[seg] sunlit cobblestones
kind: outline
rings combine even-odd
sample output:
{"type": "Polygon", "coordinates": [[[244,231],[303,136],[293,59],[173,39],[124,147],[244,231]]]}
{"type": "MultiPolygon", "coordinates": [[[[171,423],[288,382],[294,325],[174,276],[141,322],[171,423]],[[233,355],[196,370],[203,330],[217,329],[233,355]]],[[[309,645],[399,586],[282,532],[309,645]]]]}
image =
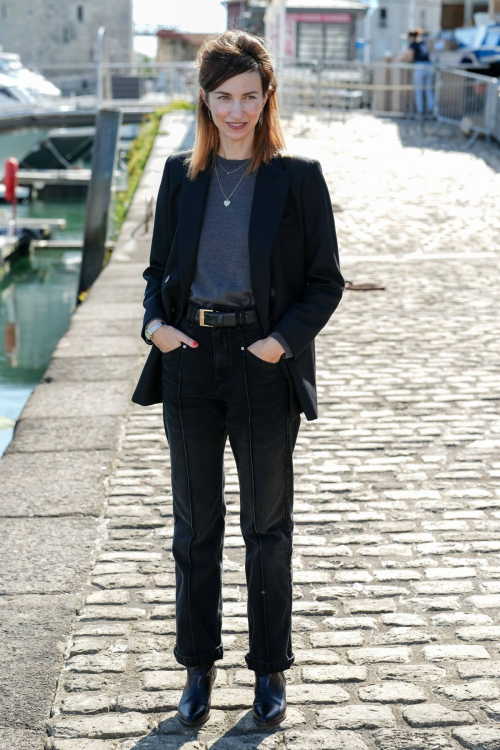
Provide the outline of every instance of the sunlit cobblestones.
{"type": "Polygon", "coordinates": [[[226,445],[226,527],[223,643],[226,650],[214,689],[212,717],[200,730],[187,729],[174,717],[185,673],[174,657],[174,565],[170,550],[172,523],[168,448],[163,429],[161,406],[131,408],[105,514],[106,529],[61,674],[47,746],[53,750],[238,750],[248,748],[299,750],[497,750],[500,746],[500,396],[498,284],[498,148],[479,144],[467,154],[460,139],[449,142],[441,134],[429,140],[390,121],[363,117],[328,125],[300,115],[288,127],[290,148],[320,158],[335,203],[342,269],[347,280],[383,283],[384,291],[346,292],[339,308],[316,341],[320,420],[302,423],[295,453],[294,622],[293,627],[295,663],[287,673],[288,717],[276,732],[259,732],[250,718],[254,674],[244,667],[247,644],[244,551],[239,529],[238,483],[233,456],[226,445]]]}

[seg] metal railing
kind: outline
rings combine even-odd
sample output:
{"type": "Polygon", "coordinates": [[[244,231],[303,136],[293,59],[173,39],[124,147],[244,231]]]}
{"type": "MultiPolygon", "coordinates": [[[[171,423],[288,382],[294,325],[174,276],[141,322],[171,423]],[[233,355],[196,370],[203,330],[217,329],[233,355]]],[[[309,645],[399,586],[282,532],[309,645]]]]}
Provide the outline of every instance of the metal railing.
{"type": "Polygon", "coordinates": [[[495,103],[495,110],[493,118],[493,125],[491,133],[491,136],[500,142],[500,85],[499,85],[496,92],[495,103]]]}
{"type": "MultiPolygon", "coordinates": [[[[355,61],[324,62],[291,60],[279,74],[278,98],[281,112],[286,115],[298,111],[325,111],[330,113],[356,111],[411,118],[418,116],[416,102],[419,88],[423,90],[430,87],[419,86],[412,63],[380,63],[365,64],[355,61]]],[[[61,108],[76,110],[116,107],[146,111],[181,98],[194,103],[199,95],[198,72],[192,61],[155,63],[123,63],[101,62],[96,66],[92,64],[75,65],[70,73],[66,65],[53,65],[39,71],[62,90],[64,98],[47,102],[35,102],[33,110],[61,108]]],[[[434,95],[432,116],[437,120],[437,128],[443,123],[455,125],[472,134],[469,145],[473,144],[480,133],[500,139],[500,115],[499,82],[495,79],[457,69],[433,67],[434,77],[432,88],[434,95]]],[[[26,103],[0,105],[0,117],[7,113],[26,109],[26,103]]]]}
{"type": "Polygon", "coordinates": [[[193,102],[198,92],[198,71],[190,60],[186,62],[142,63],[129,63],[101,62],[97,68],[91,64],[76,67],[68,72],[68,65],[53,65],[39,70],[43,75],[61,89],[63,95],[79,100],[87,96],[94,98],[94,103],[104,107],[116,102],[125,101],[131,106],[150,101],[156,104],[162,104],[177,98],[184,98],[193,102]]]}
{"type": "MultiPolygon", "coordinates": [[[[280,74],[278,94],[281,108],[285,110],[320,108],[335,110],[367,110],[397,114],[415,114],[413,74],[413,65],[404,63],[396,64],[376,63],[369,65],[354,61],[321,63],[313,61],[291,61],[280,74]]],[[[77,107],[141,106],[149,103],[160,105],[181,97],[193,103],[199,95],[198,72],[191,61],[167,63],[119,63],[101,62],[97,68],[91,64],[75,65],[69,73],[67,65],[54,65],[40,69],[41,73],[62,90],[65,99],[64,105],[71,101],[77,107]]]]}
{"type": "Polygon", "coordinates": [[[415,68],[409,63],[378,63],[366,64],[354,62],[323,62],[297,63],[288,65],[281,74],[280,85],[282,92],[282,107],[285,111],[306,110],[313,108],[322,108],[334,111],[367,110],[373,113],[383,113],[408,116],[416,114],[413,77],[415,68]]]}
{"type": "Polygon", "coordinates": [[[500,118],[499,97],[499,86],[498,79],[450,68],[439,68],[436,72],[436,98],[434,112],[437,123],[435,133],[444,122],[460,127],[464,132],[472,134],[467,146],[472,146],[480,133],[490,137],[495,133],[496,117],[500,118]]]}
{"type": "MultiPolygon", "coordinates": [[[[415,99],[414,66],[408,63],[379,63],[365,64],[355,61],[324,62],[295,60],[286,65],[279,76],[279,90],[280,108],[285,111],[314,109],[345,110],[369,110],[375,113],[382,112],[398,115],[416,115],[415,99]]],[[[193,63],[189,61],[165,63],[100,63],[97,74],[93,65],[79,66],[69,73],[66,65],[47,67],[40,71],[80,106],[97,96],[99,106],[126,105],[130,107],[151,103],[159,105],[181,97],[193,102],[198,98],[198,72],[193,63]]]]}

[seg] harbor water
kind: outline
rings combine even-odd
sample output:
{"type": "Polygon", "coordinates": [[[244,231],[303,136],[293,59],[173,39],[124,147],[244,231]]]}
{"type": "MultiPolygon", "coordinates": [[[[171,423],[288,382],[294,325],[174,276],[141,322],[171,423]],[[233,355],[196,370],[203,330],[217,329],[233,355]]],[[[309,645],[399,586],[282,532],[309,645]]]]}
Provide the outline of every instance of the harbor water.
{"type": "MultiPolygon", "coordinates": [[[[67,241],[70,248],[33,250],[29,257],[22,258],[0,268],[0,327],[2,334],[0,341],[0,456],[11,441],[15,424],[33,390],[43,377],[55,348],[69,326],[72,313],[76,308],[81,260],[81,250],[71,249],[75,242],[83,242],[86,196],[73,196],[66,199],[43,199],[19,200],[17,211],[19,227],[23,218],[66,219],[66,229],[57,231],[54,238],[59,242],[67,241]]],[[[0,215],[3,219],[11,217],[11,205],[0,201],[0,215]]],[[[91,167],[87,161],[80,166],[91,167]]]]}

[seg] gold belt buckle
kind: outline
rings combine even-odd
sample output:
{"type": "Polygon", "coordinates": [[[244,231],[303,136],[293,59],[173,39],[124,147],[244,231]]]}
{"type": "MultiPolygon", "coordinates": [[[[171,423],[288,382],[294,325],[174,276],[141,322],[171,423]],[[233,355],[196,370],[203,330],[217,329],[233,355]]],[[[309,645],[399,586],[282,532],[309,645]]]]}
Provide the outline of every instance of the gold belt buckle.
{"type": "Polygon", "coordinates": [[[199,322],[201,326],[212,327],[214,326],[210,324],[208,324],[204,323],[205,312],[211,312],[214,310],[212,309],[201,309],[200,307],[199,314],[199,322]]]}

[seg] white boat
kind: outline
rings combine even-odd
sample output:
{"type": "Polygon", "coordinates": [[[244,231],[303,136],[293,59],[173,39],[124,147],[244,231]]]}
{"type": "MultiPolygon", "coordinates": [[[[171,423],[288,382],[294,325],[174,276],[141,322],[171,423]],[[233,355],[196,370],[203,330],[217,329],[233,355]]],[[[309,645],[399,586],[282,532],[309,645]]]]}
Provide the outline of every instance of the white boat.
{"type": "MultiPolygon", "coordinates": [[[[42,76],[23,67],[19,54],[0,52],[0,114],[8,117],[10,113],[17,114],[26,111],[32,111],[34,107],[53,103],[61,97],[62,93],[59,89],[42,76]]],[[[0,133],[0,180],[3,179],[6,159],[13,157],[19,161],[48,133],[47,129],[25,127],[0,133]]]]}
{"type": "Polygon", "coordinates": [[[0,70],[0,108],[8,108],[17,107],[21,104],[26,104],[31,105],[33,101],[28,92],[18,85],[17,81],[9,76],[4,74],[0,70]]]}
{"type": "Polygon", "coordinates": [[[435,64],[471,70],[483,71],[491,69],[500,64],[500,22],[492,23],[482,23],[472,27],[457,28],[449,31],[442,31],[432,41],[433,49],[431,55],[431,59],[435,64]],[[446,49],[448,41],[454,49],[446,49]]]}
{"type": "MultiPolygon", "coordinates": [[[[11,89],[10,94],[22,102],[28,101],[33,104],[46,102],[55,100],[62,96],[61,90],[41,75],[25,68],[22,63],[19,54],[0,52],[0,86],[8,87],[8,82],[10,79],[11,89]]],[[[3,92],[0,87],[0,94],[3,92]]]]}

